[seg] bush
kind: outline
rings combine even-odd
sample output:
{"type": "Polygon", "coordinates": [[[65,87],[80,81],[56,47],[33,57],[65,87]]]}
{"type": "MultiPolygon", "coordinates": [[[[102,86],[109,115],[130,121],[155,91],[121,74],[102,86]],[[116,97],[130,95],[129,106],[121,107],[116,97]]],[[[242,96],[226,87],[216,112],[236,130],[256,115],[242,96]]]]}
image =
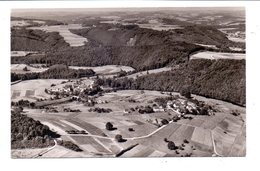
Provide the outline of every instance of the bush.
{"type": "Polygon", "coordinates": [[[115,138],[117,141],[118,142],[122,142],[123,140],[122,135],[118,134],[115,136],[115,138]]]}
{"type": "Polygon", "coordinates": [[[113,126],[112,123],[108,122],[106,124],[106,129],[109,130],[113,130],[113,126]]]}
{"type": "Polygon", "coordinates": [[[61,141],[56,142],[58,143],[58,145],[64,146],[64,147],[72,150],[77,152],[84,151],[81,149],[75,144],[69,141],[65,141],[61,140],[61,141]]]}
{"type": "Polygon", "coordinates": [[[169,141],[168,144],[168,149],[173,150],[177,149],[176,148],[175,143],[171,141],[169,141]]]}

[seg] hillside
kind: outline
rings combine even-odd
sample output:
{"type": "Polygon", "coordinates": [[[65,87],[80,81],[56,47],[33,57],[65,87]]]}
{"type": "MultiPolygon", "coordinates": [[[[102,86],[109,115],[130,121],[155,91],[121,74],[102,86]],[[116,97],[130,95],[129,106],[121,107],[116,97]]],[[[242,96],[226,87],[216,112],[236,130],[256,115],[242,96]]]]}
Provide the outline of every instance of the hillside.
{"type": "Polygon", "coordinates": [[[134,25],[128,25],[124,26],[120,25],[103,24],[96,27],[87,28],[76,30],[69,30],[73,33],[87,38],[90,41],[84,46],[74,47],[70,47],[58,33],[54,32],[48,32],[48,33],[38,30],[32,30],[24,28],[11,30],[11,50],[38,51],[46,52],[46,56],[40,57],[30,56],[11,59],[11,63],[47,63],[51,65],[61,63],[74,66],[89,66],[112,65],[125,65],[130,66],[138,70],[143,70],[159,68],[164,66],[182,63],[186,61],[191,53],[201,50],[207,49],[207,48],[194,44],[198,43],[215,45],[219,46],[220,50],[225,51],[226,47],[231,43],[225,36],[225,34],[211,27],[205,26],[188,26],[183,29],[177,29],[174,31],[162,31],[140,28],[134,25]]]}
{"type": "Polygon", "coordinates": [[[181,66],[170,71],[165,71],[162,73],[157,73],[149,74],[137,77],[137,79],[129,78],[125,77],[121,79],[113,79],[109,78],[104,80],[96,80],[101,85],[108,86],[119,89],[126,89],[149,90],[167,91],[176,92],[187,91],[194,94],[216,99],[222,100],[236,104],[240,105],[245,106],[246,100],[246,91],[245,64],[245,60],[220,59],[216,60],[200,59],[194,59],[184,64],[180,65],[181,66]]]}
{"type": "Polygon", "coordinates": [[[173,71],[168,71],[163,73],[151,74],[137,78],[136,82],[138,89],[158,90],[163,91],[175,91],[179,92],[183,89],[188,89],[191,93],[208,97],[222,100],[230,102],[241,105],[245,105],[246,101],[246,91],[245,64],[245,60],[230,60],[226,59],[214,60],[203,60],[195,59],[197,60],[192,60],[187,64],[173,71]]]}

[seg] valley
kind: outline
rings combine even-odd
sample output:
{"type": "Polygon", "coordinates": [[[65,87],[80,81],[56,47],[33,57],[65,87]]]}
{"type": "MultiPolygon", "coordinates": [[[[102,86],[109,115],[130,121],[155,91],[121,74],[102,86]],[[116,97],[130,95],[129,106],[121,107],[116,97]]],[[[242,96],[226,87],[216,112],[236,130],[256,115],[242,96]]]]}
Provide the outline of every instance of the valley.
{"type": "Polygon", "coordinates": [[[234,10],[214,8],[208,8],[202,11],[197,8],[167,8],[148,12],[143,9],[130,9],[114,11],[107,8],[107,15],[101,12],[95,12],[82,9],[61,15],[54,15],[40,10],[32,17],[30,10],[23,12],[14,10],[11,16],[11,92],[11,158],[70,158],[157,157],[246,157],[246,83],[245,68],[246,58],[244,9],[239,8],[234,10]]]}

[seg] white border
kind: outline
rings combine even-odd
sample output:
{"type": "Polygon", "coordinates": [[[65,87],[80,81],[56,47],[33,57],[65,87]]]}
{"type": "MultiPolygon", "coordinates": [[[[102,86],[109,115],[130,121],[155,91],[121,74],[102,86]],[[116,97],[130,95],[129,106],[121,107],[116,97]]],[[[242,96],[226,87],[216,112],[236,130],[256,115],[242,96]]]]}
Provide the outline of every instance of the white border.
{"type": "Polygon", "coordinates": [[[219,170],[257,170],[258,166],[259,152],[260,143],[258,138],[259,132],[259,116],[260,114],[256,108],[259,106],[258,100],[259,88],[258,76],[259,60],[260,56],[258,51],[260,47],[259,44],[259,31],[260,27],[259,22],[259,2],[239,2],[230,1],[226,2],[222,1],[217,2],[193,1],[185,1],[181,2],[171,1],[136,1],[132,2],[128,1],[73,1],[37,1],[22,1],[17,2],[0,2],[0,19],[1,23],[0,32],[0,40],[1,57],[4,61],[1,70],[1,87],[3,94],[1,97],[1,107],[5,109],[1,111],[1,125],[0,144],[1,168],[12,170],[52,170],[56,169],[61,170],[97,170],[101,169],[122,170],[178,170],[219,170]],[[148,158],[107,159],[92,159],[38,159],[34,160],[18,159],[11,159],[10,150],[10,58],[10,12],[12,8],[75,8],[124,7],[165,7],[172,6],[176,7],[187,6],[203,6],[207,7],[212,6],[246,6],[246,21],[247,25],[246,29],[247,49],[246,65],[247,93],[247,156],[240,158],[148,158]]]}

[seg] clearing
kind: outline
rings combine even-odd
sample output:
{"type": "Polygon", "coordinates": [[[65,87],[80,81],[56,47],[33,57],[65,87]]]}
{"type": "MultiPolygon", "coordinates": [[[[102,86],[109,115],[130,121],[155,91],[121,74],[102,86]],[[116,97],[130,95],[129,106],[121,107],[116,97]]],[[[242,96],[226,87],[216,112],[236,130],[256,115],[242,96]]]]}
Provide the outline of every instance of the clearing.
{"type": "Polygon", "coordinates": [[[194,55],[190,56],[190,59],[197,59],[201,58],[208,59],[246,59],[246,54],[238,53],[222,53],[214,52],[206,51],[204,52],[200,52],[196,54],[192,54],[194,55]]]}
{"type": "Polygon", "coordinates": [[[59,33],[70,46],[81,46],[85,45],[85,42],[88,42],[87,38],[82,37],[78,35],[74,34],[70,32],[70,29],[80,29],[85,28],[87,27],[82,27],[82,25],[78,24],[70,24],[68,25],[56,25],[48,26],[46,25],[38,27],[30,27],[27,29],[37,29],[42,30],[48,32],[59,32],[59,33]]]}

